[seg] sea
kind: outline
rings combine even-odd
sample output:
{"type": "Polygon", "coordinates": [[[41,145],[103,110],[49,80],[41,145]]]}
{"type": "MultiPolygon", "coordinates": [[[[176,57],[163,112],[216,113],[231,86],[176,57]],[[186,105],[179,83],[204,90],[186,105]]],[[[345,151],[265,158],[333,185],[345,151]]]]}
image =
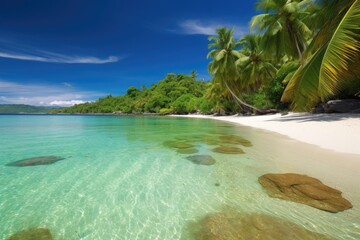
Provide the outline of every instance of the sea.
{"type": "Polygon", "coordinates": [[[243,215],[254,213],[274,216],[298,225],[307,230],[328,236],[332,239],[354,240],[360,238],[360,156],[335,152],[299,142],[279,134],[214,120],[205,119],[147,116],[49,115],[0,115],[0,239],[6,239],[20,231],[37,228],[48,228],[55,240],[66,240],[157,239],[161,240],[198,239],[190,230],[202,223],[208,215],[230,210],[243,215]],[[342,191],[343,196],[353,204],[353,208],[339,213],[330,213],[306,205],[269,197],[257,179],[265,173],[298,173],[317,178],[327,185],[342,191]],[[63,159],[50,164],[23,166],[9,166],[8,164],[24,159],[55,156],[63,159]],[[198,155],[208,157],[216,161],[206,162],[192,160],[198,155]]]}

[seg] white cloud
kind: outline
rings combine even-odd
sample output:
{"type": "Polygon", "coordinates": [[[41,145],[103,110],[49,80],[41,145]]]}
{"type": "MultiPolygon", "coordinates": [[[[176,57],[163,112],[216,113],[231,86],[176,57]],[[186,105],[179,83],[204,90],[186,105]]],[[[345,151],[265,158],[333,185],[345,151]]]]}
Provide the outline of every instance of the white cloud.
{"type": "Polygon", "coordinates": [[[86,56],[72,56],[54,53],[49,52],[45,53],[46,52],[39,51],[35,54],[11,53],[13,52],[0,51],[0,57],[20,60],[31,61],[45,62],[52,63],[56,63],[79,64],[99,64],[110,63],[119,61],[119,58],[115,56],[110,56],[104,59],[96,58],[98,57],[86,56]]]}
{"type": "Polygon", "coordinates": [[[73,87],[72,84],[71,84],[67,82],[63,82],[62,84],[67,87],[72,88],[73,87]]]}
{"type": "Polygon", "coordinates": [[[49,105],[54,106],[72,106],[76,104],[80,104],[85,103],[90,101],[77,100],[73,100],[63,101],[55,100],[57,101],[53,101],[49,103],[49,105]]]}
{"type": "Polygon", "coordinates": [[[195,34],[204,35],[211,35],[215,34],[216,29],[220,27],[221,25],[214,24],[206,25],[198,21],[192,20],[188,20],[179,24],[184,34],[195,35],[195,34]]]}
{"type": "Polygon", "coordinates": [[[26,84],[18,83],[7,81],[0,80],[0,103],[7,104],[24,104],[40,106],[72,106],[72,105],[91,101],[105,95],[107,94],[91,91],[81,91],[77,90],[73,87],[71,88],[67,87],[62,84],[56,85],[30,84],[26,84]]]}
{"type": "Polygon", "coordinates": [[[180,23],[179,24],[180,29],[179,32],[180,34],[195,35],[215,35],[216,33],[216,29],[223,27],[234,28],[234,36],[236,37],[240,37],[247,33],[248,32],[247,27],[243,27],[235,24],[216,22],[204,22],[197,20],[187,20],[180,23]]]}

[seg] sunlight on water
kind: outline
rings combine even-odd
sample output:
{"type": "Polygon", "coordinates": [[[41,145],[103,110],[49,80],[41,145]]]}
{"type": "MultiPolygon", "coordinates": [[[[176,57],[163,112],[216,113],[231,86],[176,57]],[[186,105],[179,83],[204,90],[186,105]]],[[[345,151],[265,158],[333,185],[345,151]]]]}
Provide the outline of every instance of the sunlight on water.
{"type": "Polygon", "coordinates": [[[4,239],[23,229],[45,227],[50,230],[56,240],[95,239],[191,239],[183,229],[191,222],[196,222],[208,214],[215,213],[227,208],[240,213],[263,213],[285,219],[312,231],[330,236],[334,239],[360,239],[360,197],[358,156],[334,153],[288,139],[278,135],[210,120],[157,117],[81,116],[8,116],[2,115],[0,121],[0,239],[4,239]],[[343,191],[343,196],[351,201],[355,208],[334,215],[308,206],[269,197],[258,183],[258,177],[269,172],[281,173],[290,172],[305,174],[318,178],[328,185],[343,191]],[[66,159],[47,165],[17,167],[4,165],[18,160],[41,156],[58,156],[66,159]],[[193,155],[203,155],[200,159],[188,158],[193,155]]]}

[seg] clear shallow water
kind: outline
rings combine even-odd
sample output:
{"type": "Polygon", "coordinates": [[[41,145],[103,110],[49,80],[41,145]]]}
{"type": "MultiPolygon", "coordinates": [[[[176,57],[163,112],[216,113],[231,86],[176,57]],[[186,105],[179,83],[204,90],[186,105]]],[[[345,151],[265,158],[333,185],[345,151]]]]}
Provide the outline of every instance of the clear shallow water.
{"type": "Polygon", "coordinates": [[[48,227],[57,240],[84,239],[190,239],[184,232],[184,226],[190,221],[195,221],[207,214],[230,208],[246,213],[265,213],[283,218],[316,232],[330,235],[337,239],[360,239],[360,192],[359,155],[340,154],[297,142],[278,135],[253,129],[210,120],[156,117],[78,116],[50,116],[2,115],[0,121],[0,240],[16,232],[30,227],[48,227]],[[338,214],[327,213],[307,206],[268,197],[257,182],[258,177],[267,172],[297,172],[318,178],[328,185],[343,190],[344,196],[353,203],[354,208],[338,214]],[[202,138],[210,139],[229,134],[242,136],[252,142],[253,147],[242,147],[246,154],[234,155],[214,153],[210,150],[216,146],[192,140],[202,138]],[[185,155],[164,146],[164,141],[182,139],[195,144],[200,154],[210,154],[217,160],[216,164],[211,166],[196,165],[185,159],[185,155]],[[8,167],[4,164],[25,158],[49,155],[61,156],[67,158],[51,165],[25,167],[8,167]]]}

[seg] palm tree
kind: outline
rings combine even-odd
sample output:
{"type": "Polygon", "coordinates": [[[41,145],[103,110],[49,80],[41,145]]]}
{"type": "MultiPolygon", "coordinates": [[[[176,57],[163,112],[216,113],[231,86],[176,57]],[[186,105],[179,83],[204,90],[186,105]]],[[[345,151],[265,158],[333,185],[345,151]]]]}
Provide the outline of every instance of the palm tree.
{"type": "Polygon", "coordinates": [[[240,46],[240,42],[235,40],[233,36],[233,29],[228,30],[226,27],[217,29],[217,36],[213,36],[209,37],[209,41],[211,41],[208,48],[213,49],[208,53],[207,58],[214,59],[209,64],[208,69],[209,73],[213,76],[213,80],[215,84],[220,84],[220,86],[225,87],[236,100],[240,104],[256,111],[257,113],[262,111],[244,102],[240,97],[241,93],[242,87],[240,83],[240,76],[236,62],[243,55],[236,49],[240,46]]]}
{"type": "Polygon", "coordinates": [[[306,49],[308,42],[312,35],[312,32],[303,20],[308,14],[307,9],[314,0],[259,0],[256,5],[258,10],[265,12],[254,17],[253,17],[250,23],[250,28],[264,33],[264,39],[267,52],[271,55],[276,55],[276,57],[280,58],[286,55],[290,57],[298,58],[301,63],[303,60],[302,52],[306,49]]]}
{"type": "Polygon", "coordinates": [[[258,89],[261,85],[261,84],[270,80],[275,76],[277,70],[271,62],[264,53],[262,46],[262,35],[256,35],[250,34],[245,36],[240,40],[240,44],[242,47],[241,51],[242,55],[235,63],[240,67],[242,83],[245,86],[250,86],[254,90],[258,89]]]}
{"type": "Polygon", "coordinates": [[[224,109],[224,102],[232,102],[234,101],[233,97],[226,87],[225,88],[218,83],[213,81],[212,81],[208,83],[208,86],[205,93],[205,97],[211,102],[215,104],[213,111],[221,113],[219,112],[224,109]]]}
{"type": "Polygon", "coordinates": [[[282,101],[293,101],[293,107],[298,110],[307,110],[314,106],[318,101],[323,101],[336,94],[349,82],[354,81],[359,81],[360,77],[360,71],[359,67],[360,63],[360,0],[350,0],[336,1],[326,0],[327,7],[322,8],[327,12],[327,20],[323,20],[324,11],[319,11],[318,15],[323,24],[322,28],[318,32],[305,53],[305,55],[309,56],[309,60],[294,73],[287,86],[282,97],[282,101]]]}

